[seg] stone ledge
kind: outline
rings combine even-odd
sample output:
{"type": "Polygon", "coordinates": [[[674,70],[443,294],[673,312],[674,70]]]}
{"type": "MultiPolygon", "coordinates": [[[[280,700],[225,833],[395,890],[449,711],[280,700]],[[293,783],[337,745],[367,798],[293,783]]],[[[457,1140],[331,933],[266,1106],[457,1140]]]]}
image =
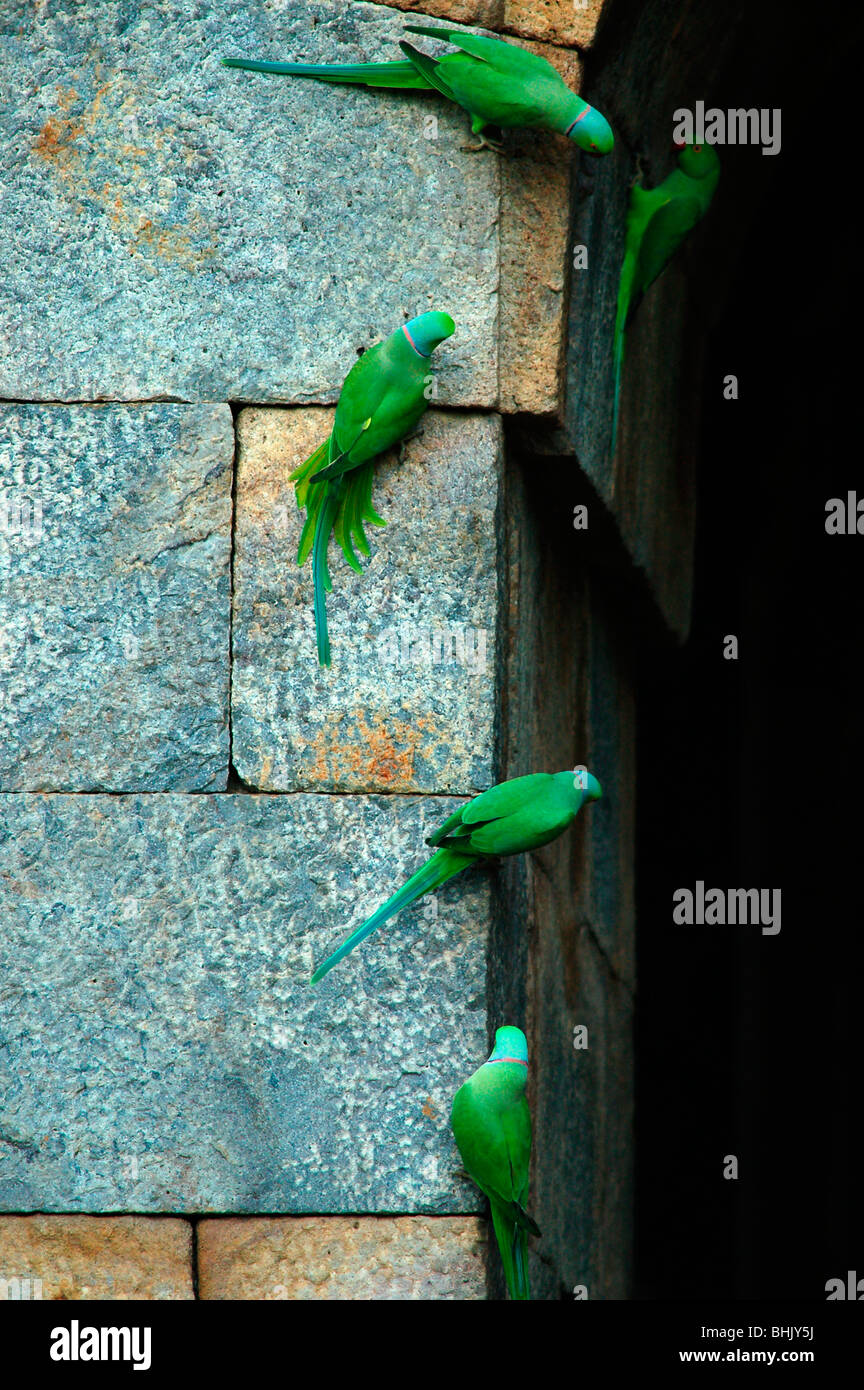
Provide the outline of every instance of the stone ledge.
{"type": "Polygon", "coordinates": [[[200,1297],[204,1299],[377,1300],[474,1300],[486,1298],[485,1261],[487,1244],[485,1223],[473,1217],[443,1217],[406,1216],[393,1218],[373,1217],[205,1220],[198,1227],[200,1297]]]}

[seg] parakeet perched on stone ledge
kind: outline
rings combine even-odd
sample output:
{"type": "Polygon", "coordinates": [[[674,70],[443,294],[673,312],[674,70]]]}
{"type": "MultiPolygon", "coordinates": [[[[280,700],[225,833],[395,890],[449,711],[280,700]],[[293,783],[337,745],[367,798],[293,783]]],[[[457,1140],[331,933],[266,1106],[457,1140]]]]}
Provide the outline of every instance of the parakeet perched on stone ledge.
{"type": "Polygon", "coordinates": [[[480,136],[481,144],[472,148],[499,147],[484,134],[488,127],[509,128],[521,127],[547,129],[567,136],[588,153],[599,156],[611,152],[615,140],[604,116],[572,91],[548,60],[504,40],[437,27],[406,25],[406,31],[451,42],[460,51],[432,59],[405,40],[399,44],[408,61],[348,64],[313,64],[277,62],[232,58],[223,60],[226,66],[313,78],[320,81],[363,85],[372,87],[435,90],[469,112],[473,132],[480,136]]]}
{"type": "Polygon", "coordinates": [[[437,852],[384,904],[312,973],[312,984],[319,981],[376,928],[428,892],[434,891],[462,870],[479,861],[531,851],[552,841],[571,825],[583,803],[601,798],[602,790],[596,778],[586,771],[574,770],[554,774],[538,773],[509,780],[485,791],[455,812],[427,841],[437,852]]]}
{"type": "Polygon", "coordinates": [[[363,354],[351,369],[343,383],[330,436],[292,473],[298,505],[307,511],[299,545],[298,562],[301,566],[312,552],[315,619],[319,664],[331,666],[325,595],[332,587],[327,561],[330,534],[334,533],[350,566],[363,573],[353,545],[365,556],[370,554],[363,523],[386,525],[371,504],[372,461],[414,429],[428,406],[429,360],[434,349],[456,330],[452,319],[445,313],[431,311],[414,318],[363,354]]]}
{"type": "Polygon", "coordinates": [[[453,1100],[450,1125],[467,1173],[489,1199],[493,1225],[503,1265],[507,1287],[512,1300],[530,1299],[527,1265],[527,1234],[541,1235],[535,1223],[525,1210],[528,1194],[531,1142],[531,1120],[526,1094],[528,1055],[526,1037],[519,1028],[508,1026],[497,1029],[494,1048],[487,1061],[460,1087],[453,1100]]]}

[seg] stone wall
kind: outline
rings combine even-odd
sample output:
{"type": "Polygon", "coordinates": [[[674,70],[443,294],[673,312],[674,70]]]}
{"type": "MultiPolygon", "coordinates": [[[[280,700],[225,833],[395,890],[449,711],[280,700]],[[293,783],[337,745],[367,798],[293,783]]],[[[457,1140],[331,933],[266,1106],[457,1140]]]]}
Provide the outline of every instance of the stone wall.
{"type": "MultiPolygon", "coordinates": [[[[500,1290],[477,1191],[461,1179],[447,1120],[452,1092],[486,1055],[489,1034],[505,1020],[529,1031],[536,1136],[532,1204],[544,1235],[531,1256],[538,1297],[627,1297],[630,1215],[633,750],[631,638],[618,575],[630,558],[603,504],[612,493],[574,458],[574,388],[566,369],[573,232],[600,215],[563,138],[514,135],[508,160],[466,152],[463,116],[427,95],[328,88],[221,68],[223,54],[346,61],[394,55],[410,5],[284,0],[269,7],[90,4],[49,4],[0,13],[3,87],[20,94],[0,156],[0,333],[0,490],[9,504],[0,538],[0,1095],[0,1280],[39,1280],[45,1298],[483,1298],[500,1290]],[[326,434],[341,381],[360,350],[431,305],[452,311],[458,331],[440,351],[437,397],[419,436],[375,468],[375,504],[387,519],[362,578],[333,560],[332,671],[315,662],[309,569],[294,565],[300,523],[287,475],[326,434]],[[463,876],[380,932],[313,991],[309,969],[425,858],[423,837],[463,799],[504,776],[579,764],[598,772],[608,795],[568,835],[534,857],[463,876]],[[572,530],[572,506],[589,497],[589,533],[572,530]],[[588,1027],[588,1051],[572,1046],[578,1024],[588,1027]]],[[[426,0],[422,13],[494,28],[543,48],[577,86],[601,5],[426,0]]]]}

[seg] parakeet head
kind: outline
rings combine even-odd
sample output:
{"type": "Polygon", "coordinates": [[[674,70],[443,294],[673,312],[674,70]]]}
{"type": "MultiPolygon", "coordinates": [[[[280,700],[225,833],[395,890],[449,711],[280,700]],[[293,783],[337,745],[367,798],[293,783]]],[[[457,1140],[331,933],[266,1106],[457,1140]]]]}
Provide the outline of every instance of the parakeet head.
{"type": "Polygon", "coordinates": [[[453,334],[455,330],[455,323],[447,313],[436,311],[429,311],[410,320],[404,325],[403,330],[413,348],[424,357],[428,357],[440,343],[453,334]]]}
{"type": "Polygon", "coordinates": [[[602,797],[602,788],[597,778],[581,765],[574,769],[556,774],[556,779],[566,790],[574,805],[574,811],[578,811],[585,802],[597,800],[602,797]]]}
{"type": "Polygon", "coordinates": [[[598,110],[584,103],[582,110],[571,123],[564,133],[590,155],[599,156],[607,154],[613,149],[614,143],[613,131],[606,119],[598,110]]]}
{"type": "Polygon", "coordinates": [[[713,146],[705,144],[675,144],[679,152],[677,161],[679,169],[690,178],[699,179],[704,179],[719,172],[719,160],[713,146]]]}
{"type": "Polygon", "coordinates": [[[528,1063],[527,1039],[521,1029],[513,1026],[504,1026],[496,1030],[494,1047],[488,1062],[501,1062],[506,1061],[519,1063],[527,1067],[528,1063]]]}

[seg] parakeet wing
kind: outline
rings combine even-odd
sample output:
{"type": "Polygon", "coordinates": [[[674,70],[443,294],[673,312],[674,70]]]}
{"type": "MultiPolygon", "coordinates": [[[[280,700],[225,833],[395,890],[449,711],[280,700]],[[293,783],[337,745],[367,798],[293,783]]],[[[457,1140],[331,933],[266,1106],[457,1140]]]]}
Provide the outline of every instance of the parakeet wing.
{"type": "Polygon", "coordinates": [[[549,774],[542,773],[529,775],[499,784],[482,793],[452,814],[425,842],[435,847],[449,836],[459,836],[466,838],[477,824],[489,821],[520,809],[528,799],[551,787],[553,780],[549,774]]]}
{"type": "Polygon", "coordinates": [[[406,41],[400,41],[400,47],[423,78],[449,100],[456,101],[455,94],[440,74],[438,62],[428,57],[406,41]]]}
{"type": "MultiPolygon", "coordinates": [[[[542,846],[554,839],[568,827],[574,818],[573,808],[567,805],[559,793],[552,797],[533,802],[506,816],[469,829],[467,845],[470,850],[486,855],[504,855],[525,852],[542,846]]],[[[464,843],[454,839],[453,843],[464,843]]]]}
{"type": "Polygon", "coordinates": [[[523,71],[532,72],[538,68],[537,56],[515,44],[478,35],[427,26],[406,25],[406,30],[447,41],[474,58],[487,63],[494,68],[509,75],[523,71]]]}
{"type": "Polygon", "coordinates": [[[700,219],[704,211],[702,203],[696,198],[675,196],[662,206],[651,219],[641,242],[634,278],[634,289],[642,294],[660,274],[684,238],[700,219]]]}
{"type": "Polygon", "coordinates": [[[339,449],[347,449],[360,433],[366,421],[372,418],[388,390],[387,374],[381,370],[380,354],[383,344],[377,343],[363,354],[352,367],[344,381],[337,406],[337,418],[334,424],[335,442],[339,449]]]}
{"type": "Polygon", "coordinates": [[[458,1147],[468,1172],[490,1199],[497,1200],[505,1210],[514,1202],[521,1211],[528,1187],[531,1143],[530,1113],[526,1103],[511,1105],[496,1113],[497,1107],[483,1096],[483,1090],[492,1078],[487,1074],[473,1077],[454,1099],[452,1121],[458,1147]]]}
{"type": "Polygon", "coordinates": [[[454,812],[435,832],[426,839],[426,844],[435,847],[450,835],[459,831],[462,826],[462,819],[463,811],[468,807],[461,807],[454,812]]]}
{"type": "Polygon", "coordinates": [[[558,836],[573,821],[575,810],[550,774],[533,774],[498,785],[482,794],[448,819],[428,842],[434,846],[443,845],[483,855],[514,854],[540,847],[558,836]]]}
{"type": "Polygon", "coordinates": [[[493,787],[477,796],[463,809],[461,819],[468,824],[490,821],[516,812],[545,792],[551,792],[555,786],[554,778],[549,773],[537,773],[509,780],[493,787]]]}

